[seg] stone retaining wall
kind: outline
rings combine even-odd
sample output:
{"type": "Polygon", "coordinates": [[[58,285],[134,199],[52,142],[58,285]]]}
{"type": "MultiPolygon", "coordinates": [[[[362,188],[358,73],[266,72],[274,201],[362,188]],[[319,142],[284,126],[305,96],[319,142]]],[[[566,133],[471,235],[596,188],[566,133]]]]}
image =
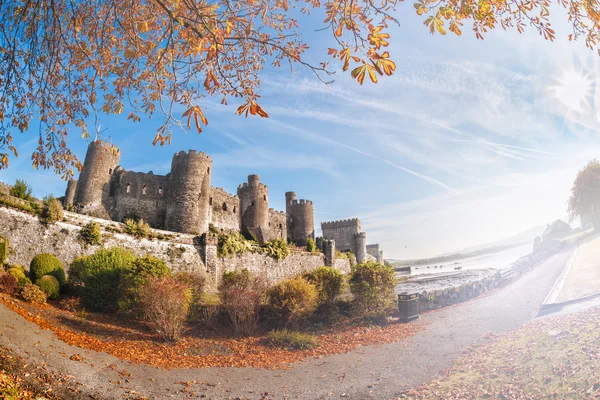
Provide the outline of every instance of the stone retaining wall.
{"type": "MultiPolygon", "coordinates": [[[[46,226],[41,223],[37,217],[10,208],[0,207],[0,234],[9,240],[11,249],[7,262],[19,264],[27,267],[34,256],[41,253],[51,253],[58,257],[68,272],[68,265],[78,256],[91,254],[101,247],[122,247],[130,250],[137,255],[150,254],[165,261],[173,271],[184,271],[197,272],[205,275],[212,288],[216,287],[218,277],[225,271],[246,268],[272,282],[317,268],[325,264],[324,254],[320,253],[293,252],[285,259],[280,261],[265,255],[252,253],[225,258],[216,257],[216,242],[210,242],[206,245],[197,243],[192,235],[178,234],[171,232],[153,230],[154,233],[169,234],[168,240],[137,239],[127,234],[113,232],[121,224],[72,213],[65,213],[67,222],[59,222],[46,226]],[[101,227],[103,242],[101,246],[86,245],[80,238],[80,231],[91,219],[99,222],[101,227]]],[[[345,273],[350,272],[350,263],[346,260],[335,260],[335,266],[345,273]]]]}

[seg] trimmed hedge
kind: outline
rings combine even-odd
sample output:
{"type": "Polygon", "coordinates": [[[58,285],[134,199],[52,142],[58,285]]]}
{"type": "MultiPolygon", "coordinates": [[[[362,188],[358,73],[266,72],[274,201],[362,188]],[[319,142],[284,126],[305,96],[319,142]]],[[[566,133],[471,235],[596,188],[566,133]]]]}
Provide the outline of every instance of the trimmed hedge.
{"type": "Polygon", "coordinates": [[[36,281],[36,284],[40,289],[46,296],[47,298],[52,299],[58,299],[60,295],[60,285],[58,281],[54,276],[50,275],[45,275],[36,281]]]}
{"type": "Polygon", "coordinates": [[[30,271],[29,276],[32,281],[35,282],[43,276],[46,275],[51,275],[56,278],[61,286],[65,283],[65,273],[61,262],[55,256],[45,253],[43,254],[39,254],[34,257],[30,264],[30,271]]]}
{"type": "Polygon", "coordinates": [[[390,314],[396,309],[396,301],[394,292],[396,281],[394,269],[372,261],[367,261],[352,267],[350,279],[350,288],[351,292],[354,296],[353,304],[354,308],[358,315],[367,318],[380,318],[390,314]]]}

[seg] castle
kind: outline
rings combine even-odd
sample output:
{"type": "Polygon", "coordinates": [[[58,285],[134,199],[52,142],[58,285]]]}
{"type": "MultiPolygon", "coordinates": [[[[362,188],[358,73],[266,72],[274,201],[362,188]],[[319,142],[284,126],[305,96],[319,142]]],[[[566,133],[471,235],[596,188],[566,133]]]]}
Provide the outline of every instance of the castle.
{"type": "MultiPolygon", "coordinates": [[[[297,199],[295,192],[285,192],[285,213],[268,207],[269,197],[268,187],[260,181],[259,175],[248,175],[248,181],[238,186],[236,195],[231,195],[221,188],[215,188],[210,185],[212,162],[211,156],[193,150],[179,152],[173,156],[170,173],[166,175],[128,171],[119,166],[120,150],[114,145],[97,140],[89,144],[79,181],[69,180],[64,199],[65,207],[72,207],[78,212],[106,219],[121,221],[131,217],[141,218],[154,228],[199,235],[208,231],[210,223],[221,230],[249,232],[261,242],[277,239],[289,240],[299,246],[305,246],[308,239],[315,239],[313,202],[309,200],[297,199]]],[[[383,252],[379,250],[379,245],[367,245],[366,233],[361,231],[358,218],[340,221],[324,222],[321,225],[325,247],[333,245],[338,251],[352,251],[359,263],[372,256],[378,261],[383,262],[383,252]]]]}
{"type": "Polygon", "coordinates": [[[128,171],[119,166],[120,152],[116,146],[97,140],[89,144],[82,170],[78,181],[72,180],[68,182],[64,202],[67,207],[71,206],[78,212],[102,218],[120,221],[132,217],[141,218],[155,228],[200,235],[208,231],[209,224],[224,230],[250,231],[259,241],[267,241],[278,238],[291,241],[300,246],[306,245],[307,239],[314,239],[314,216],[312,200],[298,200],[294,192],[286,192],[286,212],[276,211],[268,206],[269,198],[268,187],[260,182],[259,175],[250,175],[247,182],[238,186],[236,195],[231,195],[221,188],[215,188],[210,185],[212,162],[211,156],[193,150],[179,152],[173,156],[170,173],[166,175],[128,171]]]}

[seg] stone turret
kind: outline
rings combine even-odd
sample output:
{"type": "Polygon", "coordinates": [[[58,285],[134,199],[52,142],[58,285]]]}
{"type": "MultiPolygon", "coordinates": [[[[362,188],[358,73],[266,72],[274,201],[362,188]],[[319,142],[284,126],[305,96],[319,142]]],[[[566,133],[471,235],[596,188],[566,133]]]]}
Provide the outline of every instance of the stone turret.
{"type": "Polygon", "coordinates": [[[76,207],[80,212],[108,218],[110,206],[107,202],[109,197],[109,185],[112,173],[119,163],[120,157],[120,152],[118,148],[111,144],[96,140],[91,143],[88,147],[84,163],[75,192],[73,202],[76,207]]]}
{"type": "Polygon", "coordinates": [[[293,241],[297,246],[305,246],[308,238],[315,240],[314,239],[314,210],[312,201],[302,199],[297,201],[295,192],[286,192],[287,234],[288,239],[293,241]]]}
{"type": "Polygon", "coordinates": [[[66,190],[65,195],[63,207],[68,208],[73,205],[76,190],[78,181],[76,180],[72,180],[72,179],[68,181],[66,190]]]}
{"type": "Polygon", "coordinates": [[[258,175],[248,175],[248,182],[238,186],[237,193],[240,203],[241,229],[242,231],[246,230],[252,233],[260,241],[269,240],[269,226],[268,187],[261,183],[258,175]]]}
{"type": "Polygon", "coordinates": [[[210,182],[212,163],[212,159],[204,153],[191,150],[187,153],[182,151],[174,155],[171,168],[168,200],[166,214],[165,225],[166,229],[178,232],[200,234],[208,231],[210,199],[210,182]]]}
{"type": "Polygon", "coordinates": [[[358,263],[362,263],[366,259],[367,251],[367,237],[366,232],[360,232],[355,234],[354,235],[354,246],[353,251],[356,257],[358,263]]]}
{"type": "Polygon", "coordinates": [[[367,248],[367,254],[368,254],[374,257],[379,263],[383,263],[384,259],[383,258],[383,250],[380,250],[380,248],[379,244],[370,244],[366,246],[367,248]]]}

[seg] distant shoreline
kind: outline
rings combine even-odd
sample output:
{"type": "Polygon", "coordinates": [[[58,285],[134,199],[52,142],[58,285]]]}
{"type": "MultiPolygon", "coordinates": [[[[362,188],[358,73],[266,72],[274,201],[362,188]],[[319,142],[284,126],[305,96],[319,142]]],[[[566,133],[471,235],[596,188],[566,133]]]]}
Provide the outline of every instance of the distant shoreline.
{"type": "Polygon", "coordinates": [[[465,253],[456,253],[443,256],[439,256],[422,259],[400,260],[395,260],[391,262],[393,266],[398,267],[404,266],[421,265],[441,262],[446,262],[493,253],[528,244],[530,242],[522,242],[508,245],[494,246],[487,248],[465,253]]]}

